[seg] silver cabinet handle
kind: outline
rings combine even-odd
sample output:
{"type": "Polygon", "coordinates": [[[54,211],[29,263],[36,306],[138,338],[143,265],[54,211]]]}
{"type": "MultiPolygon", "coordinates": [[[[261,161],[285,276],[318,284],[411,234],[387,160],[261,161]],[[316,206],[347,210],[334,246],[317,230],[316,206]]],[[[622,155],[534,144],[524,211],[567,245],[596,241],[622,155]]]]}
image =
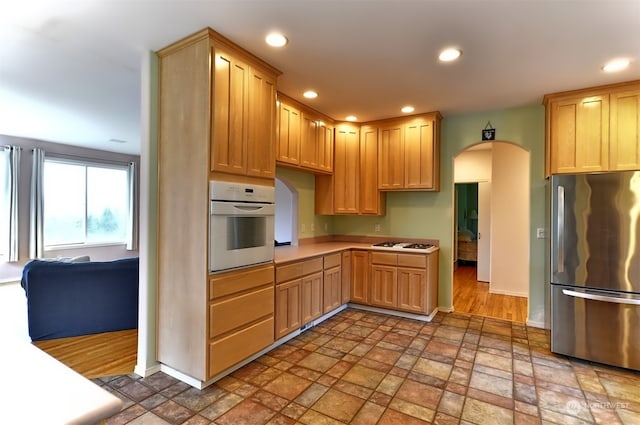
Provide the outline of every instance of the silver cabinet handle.
{"type": "Polygon", "coordinates": [[[573,290],[563,289],[562,292],[565,295],[580,298],[598,301],[608,302],[620,304],[640,305],[640,299],[630,298],[624,298],[620,297],[599,295],[590,293],[574,291],[573,290]]]}
{"type": "Polygon", "coordinates": [[[563,186],[558,186],[557,191],[558,212],[557,213],[557,272],[560,273],[564,272],[564,223],[565,201],[565,192],[563,186]]]}

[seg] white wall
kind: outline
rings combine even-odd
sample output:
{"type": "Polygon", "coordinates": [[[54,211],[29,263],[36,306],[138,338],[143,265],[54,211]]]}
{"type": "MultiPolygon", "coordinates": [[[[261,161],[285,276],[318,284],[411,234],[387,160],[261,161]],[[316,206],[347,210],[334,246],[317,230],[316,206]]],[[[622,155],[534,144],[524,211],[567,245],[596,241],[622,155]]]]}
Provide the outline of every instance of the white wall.
{"type": "Polygon", "coordinates": [[[481,145],[484,149],[472,148],[461,153],[454,158],[454,182],[457,183],[486,181],[491,181],[492,171],[492,150],[491,146],[481,145]]]}
{"type": "Polygon", "coordinates": [[[529,175],[530,153],[519,147],[508,143],[493,143],[493,154],[491,206],[491,277],[490,292],[527,297],[529,293],[529,226],[530,197],[527,190],[530,186],[529,175]]]}

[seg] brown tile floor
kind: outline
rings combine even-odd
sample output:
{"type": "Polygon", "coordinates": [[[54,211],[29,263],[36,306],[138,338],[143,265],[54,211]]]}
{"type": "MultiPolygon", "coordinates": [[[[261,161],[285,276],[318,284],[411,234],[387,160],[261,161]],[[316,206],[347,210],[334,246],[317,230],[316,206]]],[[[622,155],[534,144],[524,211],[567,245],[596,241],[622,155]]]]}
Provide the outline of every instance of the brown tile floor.
{"type": "Polygon", "coordinates": [[[548,331],[511,322],[456,313],[439,313],[431,324],[355,310],[347,309],[205,389],[197,390],[162,373],[143,378],[133,375],[100,379],[95,381],[126,401],[124,410],[106,421],[107,425],[124,424],[150,425],[181,424],[255,425],[268,424],[353,424],[406,425],[430,423],[445,424],[640,424],[640,374],[550,354],[548,331]]]}

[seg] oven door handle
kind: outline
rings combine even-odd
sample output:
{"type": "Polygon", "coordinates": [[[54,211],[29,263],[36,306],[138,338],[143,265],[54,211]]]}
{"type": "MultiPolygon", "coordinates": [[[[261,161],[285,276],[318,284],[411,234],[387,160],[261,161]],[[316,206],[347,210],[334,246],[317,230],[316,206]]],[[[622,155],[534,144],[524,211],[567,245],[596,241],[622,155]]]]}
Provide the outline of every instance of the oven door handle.
{"type": "Polygon", "coordinates": [[[265,208],[263,207],[265,206],[250,206],[238,205],[234,205],[233,209],[237,209],[245,211],[257,211],[265,208]]]}
{"type": "Polygon", "coordinates": [[[599,295],[591,293],[585,292],[581,292],[565,289],[561,290],[564,295],[591,300],[623,304],[640,305],[640,299],[632,298],[628,298],[612,296],[599,295]]]}

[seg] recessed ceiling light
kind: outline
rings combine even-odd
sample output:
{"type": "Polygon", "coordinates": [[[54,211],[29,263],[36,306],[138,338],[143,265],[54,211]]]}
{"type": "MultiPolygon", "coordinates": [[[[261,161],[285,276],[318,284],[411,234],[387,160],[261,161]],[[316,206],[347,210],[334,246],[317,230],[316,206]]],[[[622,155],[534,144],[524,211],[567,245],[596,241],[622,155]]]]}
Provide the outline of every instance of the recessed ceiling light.
{"type": "Polygon", "coordinates": [[[318,93],[312,90],[308,90],[303,93],[303,96],[308,99],[314,99],[318,97],[318,93]]]}
{"type": "Polygon", "coordinates": [[[461,56],[461,50],[457,48],[447,48],[443,50],[442,50],[439,55],[439,60],[445,62],[449,62],[453,61],[457,59],[461,56]]]}
{"type": "Polygon", "coordinates": [[[283,34],[275,32],[272,32],[266,36],[265,40],[267,44],[273,47],[281,47],[285,46],[288,42],[288,40],[283,34]]]}
{"type": "Polygon", "coordinates": [[[401,108],[401,112],[405,113],[409,113],[414,112],[415,108],[412,106],[408,105],[401,108]]]}
{"type": "Polygon", "coordinates": [[[113,138],[112,138],[107,141],[114,143],[118,143],[123,144],[128,142],[125,140],[113,138]]]}
{"type": "Polygon", "coordinates": [[[630,60],[625,58],[617,58],[619,59],[615,59],[608,62],[603,66],[602,70],[606,72],[615,72],[623,70],[627,68],[630,64],[630,60]]]}
{"type": "Polygon", "coordinates": [[[350,115],[344,118],[346,119],[344,120],[352,122],[354,121],[357,121],[357,117],[353,115],[350,115]]]}

